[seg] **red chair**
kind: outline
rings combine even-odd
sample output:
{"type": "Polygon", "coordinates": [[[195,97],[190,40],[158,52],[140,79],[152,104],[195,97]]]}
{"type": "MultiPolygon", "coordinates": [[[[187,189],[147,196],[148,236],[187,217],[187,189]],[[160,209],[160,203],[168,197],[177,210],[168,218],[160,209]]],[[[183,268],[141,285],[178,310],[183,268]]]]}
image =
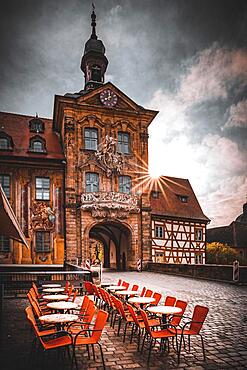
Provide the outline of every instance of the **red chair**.
{"type": "Polygon", "coordinates": [[[153,291],[149,289],[147,289],[145,293],[144,297],[151,297],[153,295],[153,291]]]}
{"type": "MultiPolygon", "coordinates": [[[[153,342],[155,341],[156,342],[159,338],[162,342],[163,341],[170,338],[176,339],[176,349],[178,354],[178,343],[177,338],[176,327],[171,326],[173,325],[167,324],[170,326],[160,330],[151,330],[151,328],[149,324],[148,319],[146,312],[141,309],[140,308],[140,313],[143,319],[145,327],[145,333],[142,346],[142,351],[143,349],[146,337],[149,336],[150,338],[150,342],[148,356],[148,364],[150,360],[151,350],[153,346],[153,342]],[[174,329],[171,332],[170,328],[174,329]]],[[[169,346],[169,341],[168,344],[169,346]]]]}
{"type": "Polygon", "coordinates": [[[143,288],[140,295],[142,298],[144,296],[146,291],[146,287],[143,287],[143,288]]]}
{"type": "MultiPolygon", "coordinates": [[[[129,310],[124,308],[123,304],[119,299],[115,298],[113,299],[118,315],[118,328],[117,335],[119,336],[120,331],[122,322],[125,321],[124,332],[123,342],[125,342],[126,333],[128,324],[133,322],[133,319],[129,312],[129,310]]],[[[115,321],[114,319],[114,323],[113,326],[114,328],[115,321]]]]}
{"type": "MultiPolygon", "coordinates": [[[[25,310],[27,318],[31,325],[35,335],[35,338],[38,339],[44,351],[47,351],[53,349],[57,349],[57,348],[73,346],[73,339],[71,334],[63,330],[61,331],[50,331],[50,330],[46,333],[40,331],[38,325],[37,325],[33,315],[31,307],[27,307],[25,310]]],[[[45,366],[42,367],[45,368],[45,366]]]]}
{"type": "Polygon", "coordinates": [[[176,301],[176,298],[171,296],[167,296],[165,301],[164,304],[166,306],[174,306],[176,301]]]}
{"type": "Polygon", "coordinates": [[[182,310],[179,314],[173,315],[171,320],[169,322],[173,325],[177,327],[178,327],[180,323],[184,313],[187,306],[187,302],[181,300],[177,300],[175,306],[176,307],[181,308],[182,310]]]}
{"type": "Polygon", "coordinates": [[[201,339],[202,348],[203,352],[204,360],[206,359],[203,338],[200,332],[209,310],[209,308],[204,306],[196,305],[194,309],[193,314],[191,319],[185,323],[182,329],[177,329],[177,334],[182,336],[181,337],[178,355],[178,360],[180,360],[181,348],[184,336],[188,336],[189,346],[189,352],[190,350],[190,337],[199,335],[201,339]]]}
{"type": "Polygon", "coordinates": [[[132,288],[130,289],[133,291],[138,291],[139,287],[138,285],[134,284],[132,288]]]}
{"type": "Polygon", "coordinates": [[[119,278],[117,285],[120,286],[122,284],[122,280],[120,279],[119,278]]]}
{"type": "Polygon", "coordinates": [[[69,295],[68,299],[65,300],[67,301],[74,302],[76,298],[77,294],[77,290],[76,290],[71,294],[69,295]]]}
{"type": "MultiPolygon", "coordinates": [[[[101,335],[106,323],[108,317],[108,313],[102,310],[99,310],[97,314],[93,329],[88,329],[86,332],[85,329],[84,329],[80,331],[75,335],[73,349],[73,359],[74,357],[76,363],[76,367],[78,368],[76,359],[75,350],[75,346],[77,346],[86,345],[88,349],[88,355],[89,353],[89,345],[95,346],[93,345],[97,344],[99,346],[101,354],[103,367],[104,370],[106,369],[101,345],[99,342],[101,335]],[[86,337],[85,334],[87,332],[89,336],[86,337]]],[[[95,361],[95,354],[93,349],[93,355],[95,361]]]]}
{"type": "MultiPolygon", "coordinates": [[[[138,330],[138,350],[139,352],[141,332],[145,327],[145,325],[142,319],[137,314],[133,307],[129,304],[127,303],[126,305],[129,311],[129,312],[133,319],[131,335],[130,339],[130,343],[132,343],[133,336],[134,332],[134,329],[137,328],[138,330]]],[[[160,321],[156,319],[148,319],[149,326],[152,327],[158,326],[160,325],[160,321]]]]}
{"type": "Polygon", "coordinates": [[[83,298],[81,305],[82,306],[78,309],[75,309],[75,311],[79,311],[79,315],[84,315],[88,306],[90,300],[88,296],[86,294],[83,298]]]}
{"type": "Polygon", "coordinates": [[[158,305],[159,302],[162,297],[163,296],[159,293],[155,292],[153,295],[153,298],[156,300],[150,305],[158,305]]]}
{"type": "Polygon", "coordinates": [[[92,283],[88,281],[84,281],[84,286],[86,293],[86,294],[91,295],[95,294],[94,293],[92,285],[93,285],[92,283]]]}
{"type": "Polygon", "coordinates": [[[124,281],[122,283],[122,287],[123,285],[126,289],[127,290],[128,289],[130,284],[124,281]]]}

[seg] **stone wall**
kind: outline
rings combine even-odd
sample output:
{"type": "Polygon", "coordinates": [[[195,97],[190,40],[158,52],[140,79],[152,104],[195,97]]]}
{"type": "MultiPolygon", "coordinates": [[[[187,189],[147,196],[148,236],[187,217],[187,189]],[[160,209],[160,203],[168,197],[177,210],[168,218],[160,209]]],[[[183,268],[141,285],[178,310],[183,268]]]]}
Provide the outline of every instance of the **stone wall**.
{"type": "MultiPolygon", "coordinates": [[[[206,264],[202,265],[182,264],[173,264],[153,263],[149,263],[147,269],[149,271],[177,275],[196,278],[212,280],[227,282],[232,282],[233,273],[233,269],[232,265],[214,265],[206,264]]],[[[239,271],[239,283],[247,284],[247,266],[240,266],[239,271]]]]}

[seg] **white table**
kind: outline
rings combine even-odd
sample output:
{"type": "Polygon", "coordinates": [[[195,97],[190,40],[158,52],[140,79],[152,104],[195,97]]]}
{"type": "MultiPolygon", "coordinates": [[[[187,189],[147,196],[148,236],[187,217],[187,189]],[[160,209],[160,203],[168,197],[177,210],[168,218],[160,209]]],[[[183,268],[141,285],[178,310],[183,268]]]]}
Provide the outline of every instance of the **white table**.
{"type": "Polygon", "coordinates": [[[127,290],[126,287],[122,286],[114,285],[110,285],[112,286],[108,286],[107,289],[112,291],[121,290],[127,290]]]}
{"type": "Polygon", "coordinates": [[[140,304],[140,307],[143,308],[143,305],[146,304],[155,302],[155,298],[149,297],[132,297],[128,299],[128,302],[133,303],[140,304]]]}
{"type": "Polygon", "coordinates": [[[42,288],[60,288],[61,286],[61,284],[42,284],[42,288]]]}
{"type": "Polygon", "coordinates": [[[69,297],[68,295],[60,294],[55,294],[57,295],[53,294],[55,295],[45,295],[42,297],[44,300],[55,301],[62,301],[68,299],[69,297]]]}
{"type": "Polygon", "coordinates": [[[76,303],[72,302],[63,301],[60,301],[56,302],[52,302],[47,304],[47,307],[56,310],[61,311],[73,309],[77,308],[78,305],[76,303]]]}
{"type": "Polygon", "coordinates": [[[64,288],[46,288],[42,290],[44,291],[42,292],[49,293],[59,293],[64,292],[64,288]]]}
{"type": "Polygon", "coordinates": [[[178,307],[172,306],[159,305],[157,306],[152,306],[147,308],[148,311],[152,313],[161,314],[162,316],[162,321],[163,323],[167,323],[167,315],[169,315],[178,314],[182,312],[182,309],[178,307]]]}
{"type": "Polygon", "coordinates": [[[139,295],[139,292],[138,291],[126,290],[118,290],[120,291],[115,291],[115,294],[120,295],[126,296],[126,300],[128,300],[129,296],[134,295],[139,295]]]}
{"type": "Polygon", "coordinates": [[[39,317],[39,319],[42,323],[55,324],[57,328],[57,330],[60,330],[62,325],[66,323],[73,322],[78,320],[78,315],[70,314],[51,314],[49,315],[44,315],[39,317]]]}

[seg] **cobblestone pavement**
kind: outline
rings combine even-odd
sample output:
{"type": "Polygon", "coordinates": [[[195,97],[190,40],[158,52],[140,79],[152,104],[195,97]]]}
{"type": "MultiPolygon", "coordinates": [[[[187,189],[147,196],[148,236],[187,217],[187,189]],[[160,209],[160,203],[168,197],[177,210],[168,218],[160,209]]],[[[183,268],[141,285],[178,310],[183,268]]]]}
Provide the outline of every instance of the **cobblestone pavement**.
{"type": "MultiPolygon", "coordinates": [[[[247,369],[247,287],[236,286],[227,284],[161,274],[144,272],[140,273],[134,272],[113,273],[109,272],[103,274],[103,281],[110,282],[116,282],[119,277],[124,278],[126,281],[148,287],[163,294],[163,298],[167,295],[173,295],[180,299],[187,300],[189,304],[186,310],[186,315],[190,315],[196,304],[209,306],[209,313],[203,328],[203,336],[205,340],[206,360],[204,362],[199,339],[193,338],[191,352],[182,351],[180,364],[177,365],[175,352],[171,349],[169,354],[160,352],[157,348],[153,349],[149,368],[147,364],[146,350],[143,354],[137,353],[136,341],[130,344],[128,336],[124,344],[121,336],[117,338],[116,331],[107,324],[106,328],[101,340],[105,357],[107,370],[128,369],[150,370],[167,369],[191,369],[195,370],[206,369],[247,369]]],[[[41,363],[44,356],[40,353],[37,361],[30,366],[29,355],[33,337],[28,324],[25,319],[24,310],[27,304],[27,299],[6,299],[4,303],[4,310],[1,322],[0,347],[0,370],[17,370],[42,369],[41,363]]],[[[96,361],[89,360],[85,349],[77,349],[77,356],[79,369],[96,370],[103,370],[100,354],[96,348],[96,361]]],[[[55,353],[46,354],[44,369],[70,369],[69,359],[55,353]]]]}

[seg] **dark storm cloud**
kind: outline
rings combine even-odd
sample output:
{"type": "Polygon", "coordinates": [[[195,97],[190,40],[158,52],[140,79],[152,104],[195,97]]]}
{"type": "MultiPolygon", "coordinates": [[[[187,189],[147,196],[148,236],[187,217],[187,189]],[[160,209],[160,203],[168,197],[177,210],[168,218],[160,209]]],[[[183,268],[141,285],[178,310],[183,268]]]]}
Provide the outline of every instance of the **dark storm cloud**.
{"type": "MultiPolygon", "coordinates": [[[[109,63],[106,78],[115,84],[139,104],[161,111],[150,130],[150,143],[151,163],[164,174],[190,178],[205,212],[217,224],[229,222],[240,212],[247,186],[245,158],[247,99],[246,95],[247,77],[247,52],[246,48],[247,30],[247,1],[241,0],[95,0],[97,19],[97,34],[104,42],[109,63]],[[160,156],[161,151],[165,160],[156,162],[156,155],[160,156]],[[228,209],[231,196],[231,201],[232,209],[228,209]]],[[[85,43],[90,35],[91,1],[77,0],[23,0],[17,1],[1,1],[0,18],[1,51],[0,70],[0,110],[28,114],[38,112],[40,116],[52,116],[54,94],[79,91],[84,87],[84,78],[79,66],[85,43]]]]}

